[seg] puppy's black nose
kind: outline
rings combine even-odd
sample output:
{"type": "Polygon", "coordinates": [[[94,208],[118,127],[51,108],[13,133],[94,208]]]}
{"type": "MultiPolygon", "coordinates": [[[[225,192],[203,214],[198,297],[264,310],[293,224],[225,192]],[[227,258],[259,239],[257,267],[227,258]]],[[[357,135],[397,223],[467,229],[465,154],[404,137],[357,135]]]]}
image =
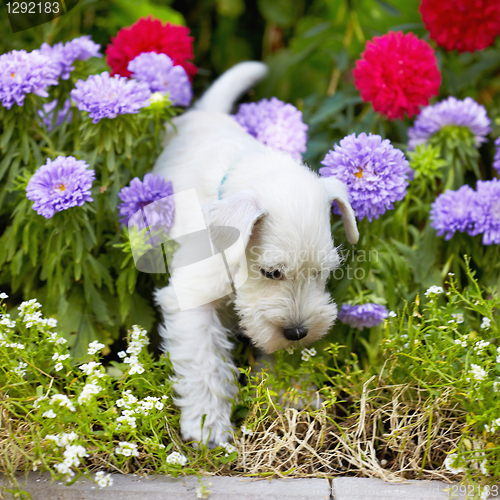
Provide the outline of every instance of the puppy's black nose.
{"type": "Polygon", "coordinates": [[[293,327],[295,328],[290,328],[284,329],[284,334],[287,339],[293,341],[297,341],[302,339],[307,336],[308,330],[309,329],[302,327],[293,327]]]}

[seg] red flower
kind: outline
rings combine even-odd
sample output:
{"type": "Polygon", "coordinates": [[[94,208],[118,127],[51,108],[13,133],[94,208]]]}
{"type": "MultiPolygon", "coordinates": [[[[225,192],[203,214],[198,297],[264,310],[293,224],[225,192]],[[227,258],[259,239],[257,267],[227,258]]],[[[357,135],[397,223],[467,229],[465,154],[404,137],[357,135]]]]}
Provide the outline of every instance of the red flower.
{"type": "Polygon", "coordinates": [[[119,31],[116,38],[112,38],[112,43],[107,45],[106,54],[106,60],[111,69],[111,75],[118,74],[124,76],[130,76],[127,66],[129,62],[142,52],[148,52],[165,53],[172,59],[175,65],[181,65],[186,71],[190,78],[196,74],[198,68],[188,60],[194,58],[192,43],[194,38],[189,37],[189,28],[168,23],[164,24],[158,19],[154,19],[150,16],[146,18],[142,18],[128,28],[124,28],[119,31]]]}
{"type": "Polygon", "coordinates": [[[405,112],[410,118],[419,112],[419,107],[427,105],[431,97],[438,94],[441,78],[434,51],[430,45],[412,33],[404,34],[400,32],[390,32],[380,37],[374,37],[372,41],[368,41],[365,48],[353,71],[356,86],[365,102],[372,102],[373,108],[391,120],[398,118],[403,119],[405,112]]]}
{"type": "Polygon", "coordinates": [[[456,49],[460,52],[472,52],[483,49],[493,44],[495,38],[500,32],[500,0],[421,0],[420,11],[425,26],[430,33],[430,37],[440,46],[448,50],[456,49]]]}

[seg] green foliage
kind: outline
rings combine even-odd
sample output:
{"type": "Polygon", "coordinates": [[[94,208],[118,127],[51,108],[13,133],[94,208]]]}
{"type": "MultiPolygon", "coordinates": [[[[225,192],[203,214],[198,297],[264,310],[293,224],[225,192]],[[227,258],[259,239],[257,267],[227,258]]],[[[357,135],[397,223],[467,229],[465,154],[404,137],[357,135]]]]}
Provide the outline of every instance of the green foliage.
{"type": "MultiPolygon", "coordinates": [[[[90,473],[97,468],[126,472],[155,470],[159,474],[197,474],[202,464],[217,466],[229,463],[237,456],[231,449],[220,447],[209,452],[204,446],[197,451],[182,442],[179,436],[179,411],[172,403],[172,367],[166,355],[155,360],[147,349],[147,332],[135,325],[127,335],[128,346],[123,354],[120,362],[114,361],[105,369],[101,362],[100,352],[106,346],[97,342],[85,345],[83,357],[79,359],[70,354],[66,340],[55,332],[56,320],[42,318],[39,303],[35,300],[21,304],[17,321],[10,319],[0,297],[0,408],[3,420],[0,429],[1,440],[22,456],[27,470],[49,470],[54,477],[63,478],[70,484],[81,475],[97,481],[90,473]],[[175,451],[189,458],[186,466],[167,457],[175,451]],[[71,445],[85,447],[77,460],[71,453],[71,445]],[[122,454],[122,447],[131,450],[122,454]]],[[[1,470],[14,472],[9,458],[15,461],[20,457],[7,457],[2,447],[0,458],[1,470]]],[[[17,481],[13,475],[10,480],[17,481]]]]}
{"type": "MultiPolygon", "coordinates": [[[[42,107],[43,99],[29,94],[23,107],[14,106],[9,111],[1,106],[2,122],[0,133],[1,168],[4,181],[0,185],[0,214],[4,222],[0,237],[0,286],[21,298],[37,297],[44,302],[49,314],[59,318],[63,334],[71,341],[74,356],[80,357],[89,342],[95,338],[110,344],[136,321],[150,329],[156,317],[148,299],[158,280],[166,280],[165,276],[139,275],[129,255],[118,246],[128,235],[120,230],[117,207],[119,191],[135,176],[141,177],[151,169],[160,152],[166,123],[179,111],[164,97],[136,115],[118,116],[115,120],[104,119],[94,124],[86,112],[80,112],[74,105],[61,125],[48,129],[41,122],[36,111],[42,107]],[[85,204],[78,209],[60,212],[46,220],[31,209],[31,203],[26,197],[25,189],[31,175],[49,158],[54,159],[60,155],[85,160],[96,173],[92,194],[94,202],[85,204]]],[[[93,64],[80,63],[68,80],[53,88],[48,100],[59,99],[53,115],[55,120],[77,78],[87,78],[93,64]]]]}
{"type": "MultiPolygon", "coordinates": [[[[240,367],[247,379],[234,404],[233,419],[242,429],[235,432],[235,448],[228,445],[208,451],[204,446],[193,448],[179,438],[179,411],[172,401],[172,368],[166,355],[156,359],[146,350],[147,333],[135,325],[128,334],[126,351],[104,368],[99,354],[105,346],[95,342],[85,346],[85,357],[77,360],[69,353],[65,339],[55,332],[55,320],[42,318],[39,304],[34,300],[21,304],[17,321],[3,314],[6,308],[0,304],[0,406],[9,423],[0,429],[0,466],[14,476],[17,466],[24,470],[49,470],[54,477],[71,482],[81,475],[98,480],[92,473],[96,470],[148,473],[199,474],[206,470],[240,474],[240,467],[257,468],[262,459],[247,451],[257,446],[260,454],[271,453],[265,460],[271,468],[277,467],[280,459],[272,449],[265,452],[269,425],[283,417],[291,406],[302,408],[295,418],[324,419],[322,433],[334,426],[346,440],[364,420],[363,405],[369,405],[375,415],[388,400],[397,406],[403,386],[408,401],[420,401],[417,411],[429,411],[429,434],[417,436],[427,451],[413,458],[406,477],[418,477],[424,471],[450,475],[456,469],[473,484],[483,486],[499,476],[500,448],[497,431],[500,412],[496,394],[500,387],[499,339],[500,334],[499,317],[500,295],[481,289],[466,262],[468,286],[462,291],[451,274],[446,289],[433,287],[372,332],[365,345],[380,348],[368,352],[368,364],[351,352],[348,338],[342,343],[325,340],[300,352],[276,354],[274,365],[255,371],[250,367],[240,367]],[[82,454],[68,466],[68,444],[85,447],[82,454]],[[432,418],[453,422],[453,434],[441,426],[432,431],[432,418]],[[175,451],[187,458],[183,465],[168,457],[175,451]],[[10,456],[5,455],[5,443],[9,443],[10,456]],[[376,396],[383,388],[384,398],[376,396]]],[[[390,444],[398,436],[386,433],[388,422],[400,417],[381,414],[379,422],[374,428],[376,458],[390,464],[388,468],[396,473],[398,449],[390,444]]],[[[317,451],[323,456],[337,451],[327,439],[317,451]]],[[[359,459],[358,468],[371,470],[372,456],[359,459]]],[[[356,453],[358,445],[354,439],[349,452],[356,453]]],[[[279,469],[286,475],[294,470],[279,469]]],[[[406,432],[398,426],[393,432],[406,432]]],[[[299,426],[290,431],[301,433],[299,426]]]]}

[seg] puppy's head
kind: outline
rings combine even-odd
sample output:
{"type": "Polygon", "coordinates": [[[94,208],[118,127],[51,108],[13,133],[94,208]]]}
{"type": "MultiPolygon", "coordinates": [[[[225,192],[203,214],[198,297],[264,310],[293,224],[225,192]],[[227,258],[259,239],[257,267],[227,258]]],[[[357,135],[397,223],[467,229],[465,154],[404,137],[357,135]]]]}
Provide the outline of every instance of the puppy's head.
{"type": "Polygon", "coordinates": [[[331,203],[334,199],[341,209],[348,241],[354,244],[358,238],[355,217],[349,202],[347,191],[343,183],[334,178],[319,179],[314,173],[303,168],[304,172],[278,172],[269,177],[263,185],[248,191],[242,191],[207,206],[207,219],[212,227],[236,227],[240,233],[242,245],[234,245],[224,253],[237,289],[235,303],[245,333],[255,345],[267,352],[273,352],[283,348],[304,346],[324,336],[337,318],[337,309],[325,287],[328,274],[339,266],[340,259],[331,237],[330,220],[331,203]]]}

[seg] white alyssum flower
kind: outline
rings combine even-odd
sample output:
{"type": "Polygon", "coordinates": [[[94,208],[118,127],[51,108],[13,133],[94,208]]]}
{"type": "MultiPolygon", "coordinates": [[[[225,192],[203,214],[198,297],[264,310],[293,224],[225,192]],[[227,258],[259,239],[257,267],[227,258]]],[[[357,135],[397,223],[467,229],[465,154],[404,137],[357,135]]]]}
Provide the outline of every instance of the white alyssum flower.
{"type": "Polygon", "coordinates": [[[42,415],[45,418],[54,418],[58,415],[51,409],[47,411],[42,415]]]}
{"type": "Polygon", "coordinates": [[[457,345],[461,345],[463,347],[467,347],[467,343],[465,339],[459,340],[461,339],[455,339],[454,343],[457,345]]]}
{"type": "Polygon", "coordinates": [[[225,457],[227,457],[232,453],[237,451],[236,447],[233,445],[229,443],[219,443],[218,445],[226,450],[225,457]]]}
{"type": "Polygon", "coordinates": [[[113,478],[112,478],[111,474],[107,474],[103,471],[100,471],[95,474],[95,481],[97,485],[101,488],[109,487],[112,486],[113,482],[113,478]]]}
{"type": "Polygon", "coordinates": [[[47,325],[47,320],[42,317],[42,313],[40,311],[36,311],[30,314],[25,314],[23,318],[22,316],[22,320],[25,324],[25,327],[28,328],[35,326],[39,329],[40,329],[47,325]]]}
{"type": "Polygon", "coordinates": [[[21,303],[18,307],[18,309],[20,312],[19,317],[24,316],[26,310],[35,310],[40,308],[41,304],[35,299],[30,299],[32,300],[25,301],[21,303]]]}
{"type": "Polygon", "coordinates": [[[82,390],[82,391],[78,398],[78,403],[81,404],[86,403],[90,401],[94,395],[98,394],[102,391],[102,387],[92,382],[93,383],[86,384],[82,390]]]}
{"type": "Polygon", "coordinates": [[[53,357],[52,355],[52,360],[61,362],[69,358],[70,356],[70,354],[64,354],[54,353],[53,357]]]}
{"type": "MultiPolygon", "coordinates": [[[[471,364],[471,368],[470,372],[475,381],[482,381],[486,378],[487,374],[487,372],[480,366],[476,364],[471,364]]],[[[470,381],[470,377],[467,377],[467,381],[470,381]]]]}
{"type": "Polygon", "coordinates": [[[25,345],[24,344],[16,343],[4,343],[3,345],[6,347],[11,347],[11,348],[24,350],[25,349],[25,345]]]}
{"type": "Polygon", "coordinates": [[[124,442],[119,442],[119,446],[115,449],[115,453],[119,455],[122,455],[127,457],[134,456],[139,456],[139,453],[137,449],[137,445],[135,443],[131,443],[123,441],[124,442]]]}
{"type": "Polygon", "coordinates": [[[491,433],[489,434],[494,434],[499,427],[500,429],[500,418],[497,418],[497,419],[493,421],[489,424],[485,424],[485,428],[486,432],[491,433]]]}
{"type": "Polygon", "coordinates": [[[0,315],[0,325],[7,327],[7,329],[13,329],[16,325],[15,321],[11,320],[9,314],[4,314],[0,315]]]}
{"type": "Polygon", "coordinates": [[[466,470],[463,467],[459,466],[457,462],[458,455],[455,453],[450,453],[446,458],[443,464],[445,468],[449,471],[454,474],[457,474],[466,470]]]}
{"type": "MultiPolygon", "coordinates": [[[[87,457],[88,455],[85,448],[81,445],[68,444],[63,452],[64,460],[61,467],[62,468],[67,471],[70,470],[72,466],[78,467],[80,464],[80,458],[87,457]]],[[[64,474],[67,474],[67,472],[63,472],[59,471],[64,474]]],[[[73,475],[72,473],[68,475],[73,475]]]]}
{"type": "Polygon", "coordinates": [[[51,397],[50,404],[54,404],[54,405],[58,404],[59,406],[68,408],[71,411],[76,411],[76,409],[71,401],[68,396],[61,394],[56,394],[51,397]]]}
{"type": "Polygon", "coordinates": [[[18,375],[18,376],[23,377],[26,373],[26,369],[25,369],[28,365],[27,363],[23,362],[19,362],[18,366],[13,368],[12,371],[18,375]]]}
{"type": "Polygon", "coordinates": [[[52,318],[48,318],[47,321],[47,325],[52,328],[56,327],[58,322],[57,321],[56,319],[52,318]]]}
{"type": "Polygon", "coordinates": [[[487,317],[483,317],[482,319],[481,328],[482,329],[488,330],[490,328],[491,324],[491,320],[488,318],[487,317]]]}
{"type": "Polygon", "coordinates": [[[393,311],[391,311],[388,313],[388,317],[392,317],[393,318],[397,317],[397,313],[393,311]]]}
{"type": "Polygon", "coordinates": [[[437,295],[443,293],[443,288],[438,286],[432,286],[425,292],[425,296],[428,297],[431,295],[437,295]]]}
{"type": "Polygon", "coordinates": [[[71,468],[72,465],[70,464],[65,460],[64,461],[55,465],[54,466],[55,470],[61,474],[66,476],[69,477],[73,477],[74,473],[71,468]]]}
{"type": "Polygon", "coordinates": [[[102,364],[94,361],[89,362],[89,363],[81,365],[79,368],[85,375],[92,379],[99,379],[104,377],[107,375],[101,370],[102,364]]]}
{"type": "Polygon", "coordinates": [[[0,299],[7,299],[9,297],[8,294],[4,293],[6,292],[1,292],[0,295],[0,299]]]}
{"type": "Polygon", "coordinates": [[[129,375],[138,374],[143,374],[145,370],[143,366],[139,361],[137,356],[131,356],[124,359],[124,363],[130,364],[129,375]]]}
{"type": "Polygon", "coordinates": [[[480,464],[480,470],[482,474],[486,476],[489,475],[488,471],[486,467],[488,464],[487,460],[485,458],[480,464]]]}
{"type": "Polygon", "coordinates": [[[74,441],[78,438],[78,435],[74,432],[73,431],[69,433],[62,433],[55,435],[46,435],[45,439],[53,442],[59,447],[64,447],[68,445],[74,441]]]}
{"type": "Polygon", "coordinates": [[[148,345],[149,343],[146,330],[142,329],[137,325],[133,325],[130,337],[131,340],[124,354],[129,356],[122,356],[123,351],[119,354],[123,359],[124,363],[130,364],[129,375],[137,374],[141,374],[145,371],[143,366],[139,361],[138,357],[144,347],[148,345]]]}
{"type": "MultiPolygon", "coordinates": [[[[500,389],[500,381],[498,380],[493,382],[493,390],[494,392],[498,392],[500,389]]],[[[497,357],[497,361],[498,363],[498,359],[497,357]]]]}
{"type": "Polygon", "coordinates": [[[464,314],[462,313],[452,313],[451,317],[452,316],[458,325],[464,323],[464,314]]]}
{"type": "Polygon", "coordinates": [[[105,344],[99,343],[98,341],[94,341],[89,344],[88,349],[87,351],[89,355],[93,355],[102,349],[105,348],[105,344]]]}
{"type": "Polygon", "coordinates": [[[47,340],[51,343],[58,345],[67,343],[67,340],[59,335],[58,333],[54,332],[48,332],[48,338],[47,340]]]}
{"type": "Polygon", "coordinates": [[[62,370],[64,366],[62,363],[57,363],[54,367],[55,371],[58,372],[62,370]]]}
{"type": "Polygon", "coordinates": [[[187,459],[185,456],[178,452],[172,452],[167,456],[166,460],[169,464],[183,466],[187,463],[187,459]]]}
{"type": "Polygon", "coordinates": [[[42,401],[46,399],[46,396],[42,396],[40,397],[34,401],[33,406],[35,409],[38,408],[41,402],[42,401]]]}
{"type": "Polygon", "coordinates": [[[118,357],[122,358],[122,359],[126,357],[127,357],[127,353],[125,351],[121,351],[117,353],[118,357]]]}
{"type": "Polygon", "coordinates": [[[136,428],[137,427],[136,418],[129,415],[124,415],[117,417],[116,421],[119,425],[118,424],[117,429],[121,428],[124,425],[128,426],[132,428],[136,428]]]}
{"type": "Polygon", "coordinates": [[[301,357],[303,361],[308,361],[309,359],[317,354],[316,350],[313,348],[306,348],[301,351],[301,357]]]}
{"type": "Polygon", "coordinates": [[[251,436],[255,433],[246,427],[242,425],[240,428],[243,435],[246,435],[251,436]]]}
{"type": "Polygon", "coordinates": [[[480,340],[474,345],[474,349],[477,353],[478,354],[482,354],[484,350],[490,343],[489,341],[481,340],[480,340]]]}
{"type": "Polygon", "coordinates": [[[160,398],[156,397],[148,396],[142,400],[137,403],[137,412],[142,413],[147,416],[153,408],[155,408],[160,411],[164,409],[164,403],[160,401],[160,398]]]}
{"type": "Polygon", "coordinates": [[[122,398],[116,401],[116,406],[120,408],[123,407],[128,409],[139,400],[132,394],[131,390],[127,390],[122,393],[122,398]]]}

